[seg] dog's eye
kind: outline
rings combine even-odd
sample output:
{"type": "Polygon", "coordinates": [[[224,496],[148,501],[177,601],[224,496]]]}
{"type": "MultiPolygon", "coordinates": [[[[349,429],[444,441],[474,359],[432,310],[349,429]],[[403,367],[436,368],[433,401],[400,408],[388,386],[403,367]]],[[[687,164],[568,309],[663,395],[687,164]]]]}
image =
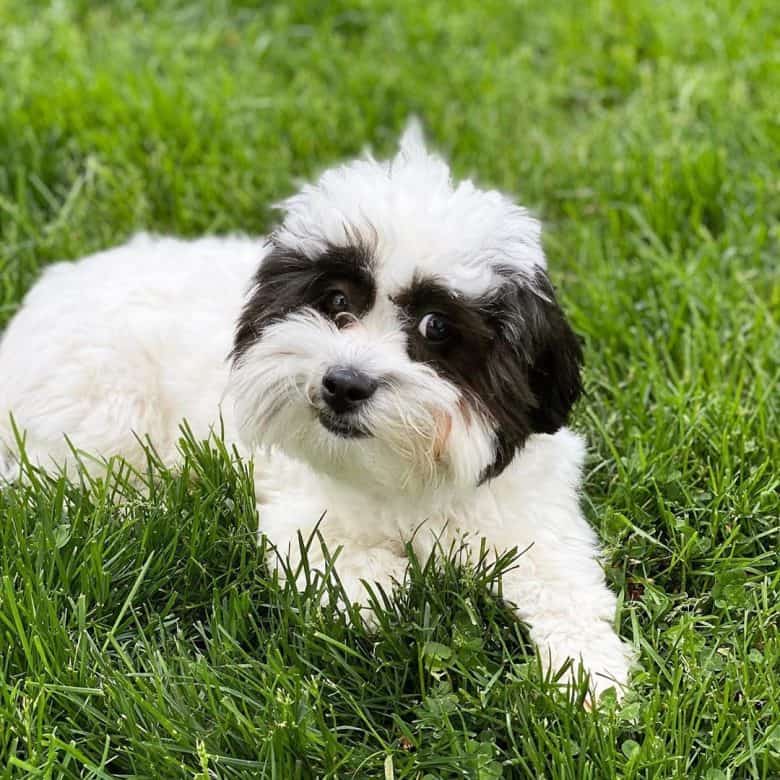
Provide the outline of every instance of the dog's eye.
{"type": "Polygon", "coordinates": [[[322,307],[324,312],[330,316],[334,317],[341,313],[350,311],[350,303],[346,294],[341,289],[335,289],[327,292],[322,301],[322,307]]]}
{"type": "Polygon", "coordinates": [[[435,313],[428,313],[420,321],[418,325],[418,330],[423,337],[429,341],[434,342],[444,342],[451,336],[451,329],[449,324],[442,314],[435,313]]]}

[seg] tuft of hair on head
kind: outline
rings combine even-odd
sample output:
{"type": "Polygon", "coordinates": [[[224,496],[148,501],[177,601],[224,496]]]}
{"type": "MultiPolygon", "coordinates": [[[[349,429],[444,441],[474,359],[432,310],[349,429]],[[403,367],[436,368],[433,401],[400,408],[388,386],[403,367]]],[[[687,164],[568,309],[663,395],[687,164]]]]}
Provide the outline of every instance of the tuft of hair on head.
{"type": "Polygon", "coordinates": [[[398,151],[389,163],[389,172],[393,180],[402,182],[408,179],[410,188],[418,189],[422,183],[433,191],[446,189],[452,186],[451,172],[448,162],[438,153],[428,146],[421,121],[415,116],[410,116],[406,123],[399,140],[398,151]]]}
{"type": "Polygon", "coordinates": [[[424,132],[422,123],[417,116],[411,115],[407,120],[399,141],[399,154],[408,159],[421,156],[427,156],[428,152],[426,145],[424,132]]]}

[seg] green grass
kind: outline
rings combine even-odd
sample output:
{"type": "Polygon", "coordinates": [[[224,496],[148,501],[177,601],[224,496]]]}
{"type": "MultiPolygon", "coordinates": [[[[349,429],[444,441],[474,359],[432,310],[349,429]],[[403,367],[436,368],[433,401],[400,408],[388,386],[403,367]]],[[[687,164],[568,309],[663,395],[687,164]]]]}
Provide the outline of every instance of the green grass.
{"type": "Polygon", "coordinates": [[[72,482],[30,471],[24,484],[0,492],[0,777],[538,778],[780,778],[780,420],[778,416],[780,275],[780,4],[767,0],[701,2],[530,0],[244,3],[117,1],[0,2],[0,327],[7,322],[44,264],[118,243],[140,227],[184,234],[236,230],[263,233],[273,221],[269,204],[292,191],[298,180],[367,145],[388,154],[408,113],[417,112],[457,171],[512,192],[543,216],[553,279],[587,347],[586,393],[573,422],[591,441],[585,510],[607,545],[609,578],[622,595],[619,629],[642,652],[633,690],[623,703],[590,714],[550,692],[521,628],[485,585],[501,572],[445,561],[440,574],[416,563],[407,590],[384,598],[379,634],[371,637],[335,609],[320,607],[321,582],[300,594],[271,576],[254,541],[255,514],[247,472],[217,444],[186,443],[183,473],[169,474],[152,459],[141,489],[132,487],[119,463],[105,480],[72,482]]]}

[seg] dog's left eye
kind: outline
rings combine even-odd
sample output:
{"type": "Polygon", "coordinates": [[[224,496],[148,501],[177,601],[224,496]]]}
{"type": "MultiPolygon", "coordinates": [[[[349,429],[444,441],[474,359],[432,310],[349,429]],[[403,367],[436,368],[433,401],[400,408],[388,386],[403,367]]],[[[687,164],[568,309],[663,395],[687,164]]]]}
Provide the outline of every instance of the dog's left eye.
{"type": "Polygon", "coordinates": [[[322,301],[322,310],[331,317],[334,317],[341,313],[350,311],[350,304],[349,299],[345,293],[339,289],[329,290],[324,297],[322,301]]]}
{"type": "Polygon", "coordinates": [[[444,342],[450,337],[451,333],[450,325],[442,315],[437,313],[428,313],[420,321],[418,325],[418,330],[425,339],[432,342],[444,342]]]}

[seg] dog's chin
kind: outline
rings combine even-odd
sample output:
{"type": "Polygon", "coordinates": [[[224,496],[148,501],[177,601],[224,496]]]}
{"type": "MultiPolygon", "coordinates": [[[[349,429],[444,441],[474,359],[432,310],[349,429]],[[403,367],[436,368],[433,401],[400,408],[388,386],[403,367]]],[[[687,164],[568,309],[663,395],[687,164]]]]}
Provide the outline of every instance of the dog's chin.
{"type": "Polygon", "coordinates": [[[325,411],[319,412],[319,421],[323,428],[335,436],[344,439],[351,439],[366,438],[371,435],[367,430],[350,419],[339,416],[332,415],[325,411]]]}
{"type": "Polygon", "coordinates": [[[420,439],[419,431],[409,428],[402,432],[402,425],[369,427],[364,420],[351,416],[340,417],[309,406],[309,415],[300,409],[279,427],[274,426],[274,438],[264,438],[264,444],[274,446],[289,457],[303,462],[317,474],[357,491],[364,491],[373,496],[383,496],[389,501],[422,498],[443,487],[475,486],[483,467],[482,461],[474,467],[473,473],[463,477],[452,469],[448,455],[437,461],[429,456],[434,443],[420,439]],[[301,416],[309,418],[301,425],[301,416]]]}

